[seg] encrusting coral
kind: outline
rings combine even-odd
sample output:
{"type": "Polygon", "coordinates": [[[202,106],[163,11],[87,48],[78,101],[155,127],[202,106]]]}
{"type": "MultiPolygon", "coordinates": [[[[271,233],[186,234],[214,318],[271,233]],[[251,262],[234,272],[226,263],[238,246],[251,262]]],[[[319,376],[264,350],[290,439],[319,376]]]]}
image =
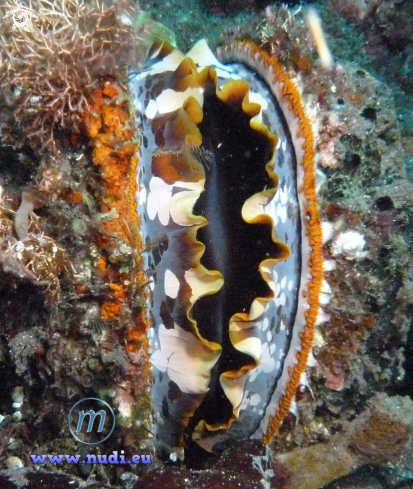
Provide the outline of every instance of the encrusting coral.
{"type": "MultiPolygon", "coordinates": [[[[135,451],[147,440],[150,408],[148,391],[149,375],[143,288],[146,282],[140,269],[136,225],[128,216],[133,204],[129,203],[128,175],[137,147],[136,125],[129,114],[127,93],[120,80],[124,80],[128,66],[138,67],[147,54],[149,38],[155,39],[161,30],[146,18],[134,25],[135,10],[126,2],[108,5],[99,1],[91,3],[78,0],[41,1],[28,7],[37,13],[31,20],[30,30],[13,31],[11,19],[5,19],[2,28],[0,63],[0,96],[5,107],[0,120],[3,146],[15,155],[30,154],[34,162],[27,166],[28,178],[22,183],[15,178],[28,158],[14,157],[15,166],[13,175],[5,181],[0,210],[0,268],[2,291],[8,296],[1,309],[2,335],[7,335],[7,349],[13,353],[13,361],[7,363],[0,357],[0,366],[22,385],[26,401],[22,409],[22,418],[16,422],[35,443],[39,450],[48,451],[47,442],[41,433],[46,422],[48,431],[64,432],[67,416],[75,399],[91,396],[107,399],[115,409],[119,424],[123,427],[121,438],[126,450],[135,451]],[[145,32],[145,42],[140,42],[141,32],[145,32]],[[66,413],[60,418],[52,413],[66,413]]],[[[21,444],[19,457],[26,466],[30,463],[31,443],[21,444]]],[[[8,423],[7,407],[12,386],[3,384],[2,408],[8,423]]],[[[56,440],[61,450],[75,449],[66,434],[56,440]]],[[[6,12],[19,5],[10,2],[2,6],[6,12]]]]}
{"type": "MultiPolygon", "coordinates": [[[[313,352],[318,365],[311,371],[311,393],[305,386],[297,396],[299,416],[298,423],[286,420],[283,433],[276,442],[276,448],[289,449],[327,439],[342,428],[345,421],[350,420],[361,410],[368,398],[390,386],[393,392],[402,385],[404,374],[404,351],[411,322],[411,268],[409,256],[409,229],[411,221],[411,187],[402,171],[403,153],[393,97],[390,89],[359,66],[346,62],[340,50],[333,50],[335,65],[326,70],[317,59],[302,11],[271,7],[266,9],[266,21],[262,26],[262,40],[270,51],[280,56],[289,73],[295,73],[306,97],[314,108],[313,120],[318,136],[316,145],[319,167],[326,174],[320,197],[324,244],[323,250],[327,284],[325,291],[331,299],[325,309],[328,319],[317,331],[313,352]]],[[[329,10],[320,8],[324,20],[329,10]]],[[[326,29],[330,34],[333,30],[330,24],[326,29]]],[[[337,46],[331,41],[330,49],[337,46]]]]}
{"type": "Polygon", "coordinates": [[[368,464],[379,464],[396,462],[406,447],[412,435],[413,403],[409,398],[397,396],[390,397],[381,393],[371,399],[366,410],[361,414],[340,433],[332,436],[327,443],[320,443],[284,454],[276,455],[274,461],[274,473],[282,475],[283,480],[277,487],[281,489],[317,489],[342,476],[346,475],[361,466],[368,464]]]}
{"type": "MultiPolygon", "coordinates": [[[[105,319],[115,319],[120,316],[124,307],[128,302],[131,308],[131,294],[127,292],[124,281],[128,278],[128,284],[145,284],[145,279],[140,269],[141,259],[141,246],[137,231],[138,220],[134,209],[133,180],[129,175],[137,165],[137,154],[138,144],[134,142],[135,128],[133,122],[129,117],[125,92],[119,84],[107,81],[101,90],[96,89],[89,102],[91,110],[84,113],[82,123],[85,134],[90,138],[92,146],[92,162],[98,167],[102,183],[100,195],[99,207],[101,219],[98,226],[99,233],[96,238],[96,242],[102,253],[96,261],[97,272],[107,283],[106,299],[101,306],[101,316],[105,319]],[[120,242],[123,249],[133,255],[136,266],[133,280],[121,271],[115,272],[116,264],[120,269],[125,268],[119,248],[120,242]]],[[[129,287],[134,295],[137,289],[129,287]]]]}

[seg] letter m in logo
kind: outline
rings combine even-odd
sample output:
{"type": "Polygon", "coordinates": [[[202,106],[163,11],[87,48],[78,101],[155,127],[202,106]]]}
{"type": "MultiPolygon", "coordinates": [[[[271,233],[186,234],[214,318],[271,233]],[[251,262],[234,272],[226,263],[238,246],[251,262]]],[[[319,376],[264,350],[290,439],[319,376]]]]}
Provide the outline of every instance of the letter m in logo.
{"type": "Polygon", "coordinates": [[[76,432],[81,432],[82,426],[83,426],[83,422],[86,416],[89,416],[89,420],[88,424],[87,433],[91,433],[95,419],[99,414],[100,418],[98,430],[97,430],[100,434],[103,430],[106,418],[106,413],[103,409],[96,412],[94,410],[90,410],[85,413],[84,410],[79,412],[79,417],[76,432]]]}

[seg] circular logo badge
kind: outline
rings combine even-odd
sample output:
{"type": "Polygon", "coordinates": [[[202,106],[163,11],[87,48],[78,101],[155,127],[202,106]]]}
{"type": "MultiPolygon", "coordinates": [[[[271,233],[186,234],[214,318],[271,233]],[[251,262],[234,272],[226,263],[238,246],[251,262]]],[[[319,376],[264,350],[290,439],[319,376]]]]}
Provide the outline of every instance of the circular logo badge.
{"type": "Polygon", "coordinates": [[[115,426],[115,418],[114,411],[108,403],[98,398],[84,398],[74,404],[69,413],[68,420],[69,429],[73,437],[82,444],[95,445],[106,441],[113,433],[115,426]]]}
{"type": "Polygon", "coordinates": [[[16,9],[13,14],[13,23],[14,23],[13,27],[17,29],[26,29],[28,25],[29,19],[29,13],[27,10],[23,9],[19,8],[21,9],[16,9]]]}

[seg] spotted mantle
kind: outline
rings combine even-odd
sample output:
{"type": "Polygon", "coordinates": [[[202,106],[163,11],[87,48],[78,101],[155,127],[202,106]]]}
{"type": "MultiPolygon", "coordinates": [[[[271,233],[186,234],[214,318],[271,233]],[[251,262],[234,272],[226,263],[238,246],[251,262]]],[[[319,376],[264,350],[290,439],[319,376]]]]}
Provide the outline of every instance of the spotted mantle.
{"type": "Polygon", "coordinates": [[[197,445],[208,451],[227,440],[249,437],[270,440],[290,408],[310,355],[315,325],[320,319],[319,302],[322,280],[321,231],[316,202],[314,135],[298,90],[277,61],[250,44],[232,44],[218,54],[220,61],[210,52],[202,40],[186,55],[165,45],[131,81],[136,115],[142,131],[136,200],[145,252],[145,266],[151,289],[149,311],[153,324],[149,332],[154,379],[152,393],[156,439],[159,456],[164,459],[182,458],[182,448],[197,445]]]}

